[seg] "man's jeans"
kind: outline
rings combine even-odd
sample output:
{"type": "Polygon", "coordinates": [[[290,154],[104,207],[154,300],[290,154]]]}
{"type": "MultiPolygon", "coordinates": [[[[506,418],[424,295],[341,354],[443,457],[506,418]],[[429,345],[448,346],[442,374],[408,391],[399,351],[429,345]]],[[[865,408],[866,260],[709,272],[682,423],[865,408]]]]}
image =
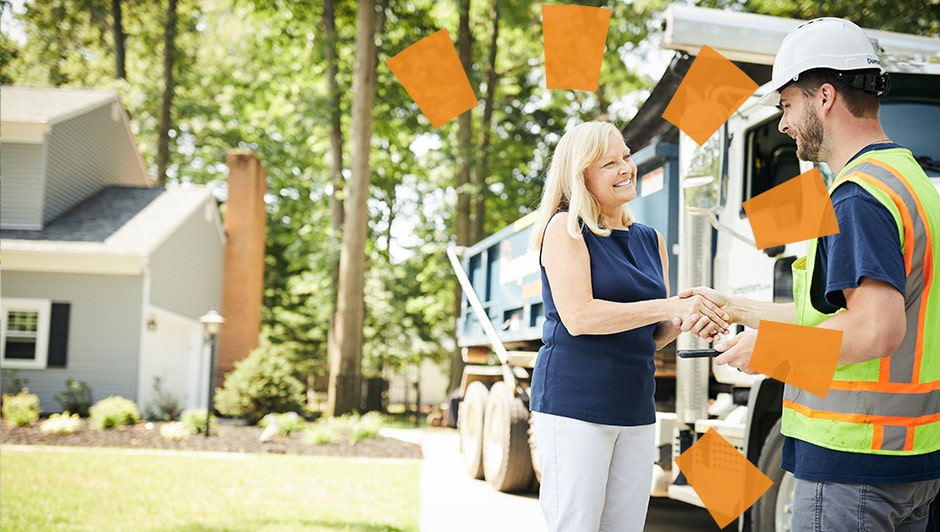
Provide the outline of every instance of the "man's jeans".
{"type": "Polygon", "coordinates": [[[845,484],[797,480],[794,492],[793,518],[791,530],[823,532],[837,531],[904,532],[923,532],[927,526],[931,503],[940,488],[940,479],[901,484],[845,484]]]}

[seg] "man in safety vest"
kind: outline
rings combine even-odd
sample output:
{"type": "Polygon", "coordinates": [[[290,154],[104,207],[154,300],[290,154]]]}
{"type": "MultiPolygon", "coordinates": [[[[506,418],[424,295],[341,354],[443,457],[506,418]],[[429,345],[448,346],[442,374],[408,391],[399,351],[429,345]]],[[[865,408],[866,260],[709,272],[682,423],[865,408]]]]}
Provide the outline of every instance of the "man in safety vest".
{"type": "MultiPolygon", "coordinates": [[[[828,394],[825,399],[790,385],[785,387],[781,430],[785,437],[781,467],[796,476],[792,530],[925,530],[930,507],[940,484],[940,196],[910,152],[886,137],[879,119],[879,98],[891,85],[870,40],[859,27],[844,19],[822,18],[807,22],[787,34],[776,55],[772,75],[773,90],[761,102],[783,110],[778,129],[795,139],[800,160],[826,162],[837,175],[829,190],[840,232],[811,241],[806,256],[794,262],[794,303],[778,304],[725,296],[705,287],[684,292],[704,295],[722,306],[735,321],[756,329],[761,319],[844,331],[838,365],[828,394]]],[[[719,345],[717,361],[747,372],[757,332],[749,330],[719,345]]],[[[682,328],[706,337],[713,334],[704,323],[688,322],[682,328]]]]}

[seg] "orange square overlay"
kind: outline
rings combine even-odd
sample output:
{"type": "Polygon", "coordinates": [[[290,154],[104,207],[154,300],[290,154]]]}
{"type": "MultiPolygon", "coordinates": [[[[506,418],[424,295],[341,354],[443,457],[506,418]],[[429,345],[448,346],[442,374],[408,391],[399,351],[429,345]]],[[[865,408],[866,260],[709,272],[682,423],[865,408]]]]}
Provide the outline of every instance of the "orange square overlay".
{"type": "Polygon", "coordinates": [[[743,203],[743,207],[746,213],[754,235],[757,248],[762,249],[838,233],[839,228],[832,203],[819,169],[815,167],[743,203]]]}
{"type": "Polygon", "coordinates": [[[843,331],[768,321],[760,321],[756,341],[749,368],[823,398],[827,396],[837,364],[842,342],[843,331]]]}
{"type": "Polygon", "coordinates": [[[754,93],[758,85],[734,64],[712,48],[703,45],[662,116],[689,136],[700,145],[704,144],[747,98],[754,93]]]}
{"type": "Polygon", "coordinates": [[[546,77],[546,89],[567,89],[591,91],[597,90],[611,14],[611,9],[571,5],[542,5],[542,11],[546,77]]]}
{"type": "Polygon", "coordinates": [[[438,128],[451,119],[474,107],[477,103],[477,99],[446,29],[442,29],[410,46],[385,62],[402,85],[434,127],[438,128]]]}
{"type": "Polygon", "coordinates": [[[677,464],[719,527],[723,528],[736,519],[760,498],[774,483],[712,428],[707,433],[675,460],[677,464]]]}

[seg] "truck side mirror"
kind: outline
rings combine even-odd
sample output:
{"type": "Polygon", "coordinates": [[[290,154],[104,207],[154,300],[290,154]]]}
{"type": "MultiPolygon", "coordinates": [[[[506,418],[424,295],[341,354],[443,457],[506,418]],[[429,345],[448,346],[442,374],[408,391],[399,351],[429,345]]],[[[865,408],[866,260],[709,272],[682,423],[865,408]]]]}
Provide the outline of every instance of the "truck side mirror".
{"type": "Polygon", "coordinates": [[[683,207],[688,215],[706,217],[713,228],[726,232],[751,246],[755,246],[753,240],[719,221],[718,214],[724,203],[726,181],[724,177],[727,170],[727,124],[721,128],[701,146],[683,132],[679,133],[679,151],[680,177],[683,200],[683,207]]]}
{"type": "Polygon", "coordinates": [[[706,175],[702,176],[690,176],[685,178],[682,183],[684,191],[684,207],[690,214],[702,216],[706,216],[717,210],[719,206],[718,199],[718,180],[713,176],[706,175]]]}
{"type": "Polygon", "coordinates": [[[684,208],[692,215],[706,216],[716,213],[721,205],[721,178],[723,167],[725,129],[722,127],[699,147],[697,142],[684,133],[680,133],[679,145],[680,178],[684,201],[684,208]]]}

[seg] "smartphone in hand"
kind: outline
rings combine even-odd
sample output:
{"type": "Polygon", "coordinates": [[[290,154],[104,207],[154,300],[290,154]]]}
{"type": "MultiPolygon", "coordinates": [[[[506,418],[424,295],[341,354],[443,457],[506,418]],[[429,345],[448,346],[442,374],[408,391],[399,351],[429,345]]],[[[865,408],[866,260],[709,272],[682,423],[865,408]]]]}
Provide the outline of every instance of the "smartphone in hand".
{"type": "Polygon", "coordinates": [[[722,353],[715,349],[709,348],[704,349],[686,349],[677,351],[680,358],[701,358],[714,357],[719,355],[722,353]]]}

